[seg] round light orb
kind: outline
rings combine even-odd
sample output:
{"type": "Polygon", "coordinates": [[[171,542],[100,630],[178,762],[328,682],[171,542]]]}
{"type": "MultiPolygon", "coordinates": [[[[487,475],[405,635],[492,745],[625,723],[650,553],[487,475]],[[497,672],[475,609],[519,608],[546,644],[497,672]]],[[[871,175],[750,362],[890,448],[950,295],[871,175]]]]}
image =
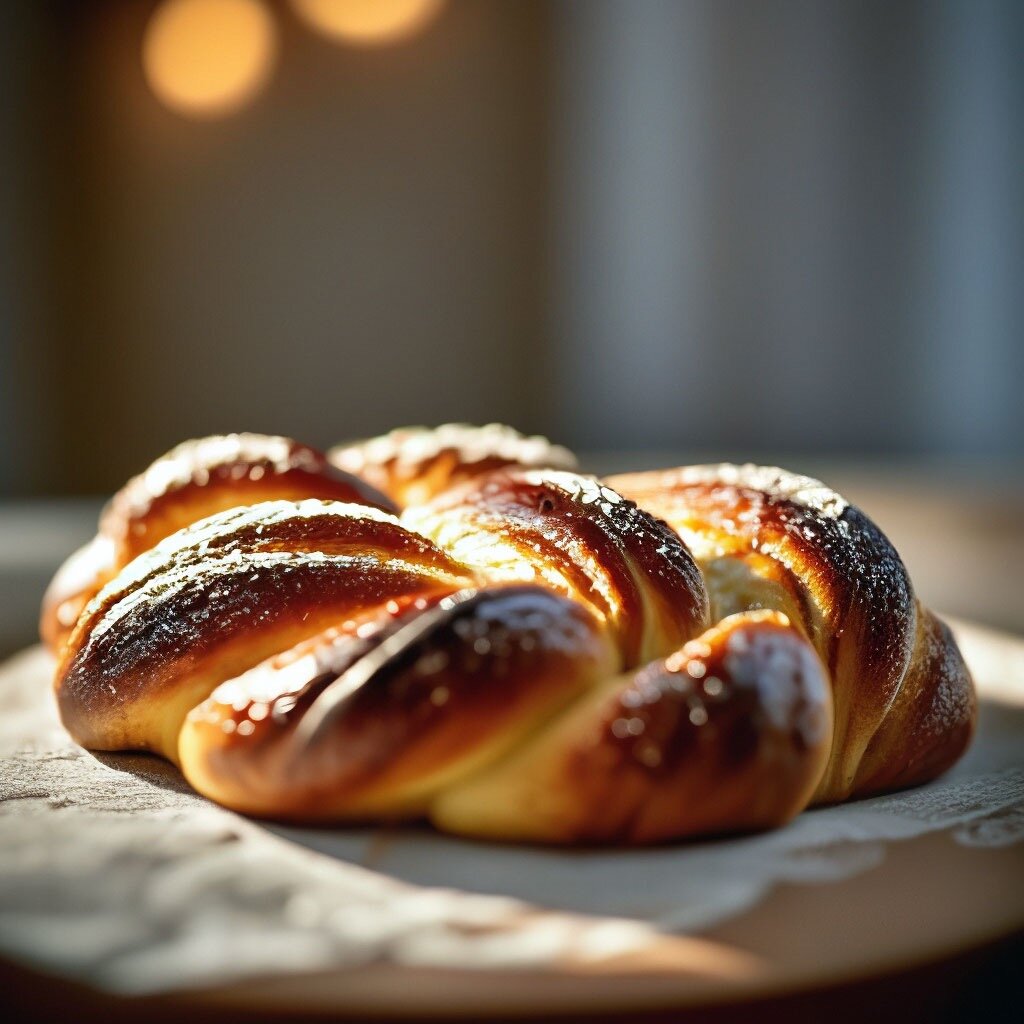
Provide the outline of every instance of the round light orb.
{"type": "Polygon", "coordinates": [[[218,117],[237,109],[255,96],[268,79],[276,55],[277,45],[275,26],[265,6],[258,0],[164,0],[151,17],[145,30],[142,58],[145,75],[152,90],[165,104],[178,112],[197,117],[218,117]]]}
{"type": "Polygon", "coordinates": [[[292,0],[293,7],[302,18],[315,29],[339,41],[365,46],[380,45],[399,41],[414,34],[432,21],[444,4],[444,0],[292,0]]]}

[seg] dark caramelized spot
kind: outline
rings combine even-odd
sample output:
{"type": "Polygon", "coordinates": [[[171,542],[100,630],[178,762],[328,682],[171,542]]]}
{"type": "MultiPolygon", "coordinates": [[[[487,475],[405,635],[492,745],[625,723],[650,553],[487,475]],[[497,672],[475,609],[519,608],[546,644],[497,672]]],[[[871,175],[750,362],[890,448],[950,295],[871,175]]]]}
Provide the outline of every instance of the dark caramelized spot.
{"type": "MultiPolygon", "coordinates": [[[[231,757],[285,756],[283,772],[302,806],[354,796],[384,781],[416,789],[428,786],[432,777],[482,756],[496,757],[532,725],[568,703],[613,668],[598,622],[581,606],[538,587],[510,586],[466,591],[389,612],[359,627],[356,635],[336,635],[302,652],[311,677],[305,684],[294,680],[294,658],[255,668],[248,675],[225,684],[191,717],[217,728],[227,717],[232,723],[218,759],[223,770],[231,757]],[[246,692],[257,694],[260,716],[239,742],[238,726],[247,719],[246,692]],[[263,706],[283,695],[284,688],[273,681],[278,672],[293,690],[280,714],[267,714],[263,706]]],[[[275,785],[275,781],[256,774],[252,786],[275,785]]],[[[239,763],[239,771],[248,771],[249,760],[239,763]]]]}
{"type": "Polygon", "coordinates": [[[298,503],[278,502],[227,511],[178,533],[127,567],[97,598],[79,621],[58,676],[58,691],[65,723],[84,722],[101,708],[124,709],[134,701],[155,699],[193,674],[217,669],[221,655],[235,640],[244,641],[224,667],[226,672],[241,659],[253,664],[271,652],[264,648],[278,637],[289,645],[326,627],[325,617],[357,614],[403,597],[451,591],[472,581],[461,567],[428,541],[405,530],[390,516],[357,506],[311,501],[298,503]]]}
{"type": "Polygon", "coordinates": [[[564,659],[593,656],[602,650],[593,618],[579,606],[541,588],[511,586],[464,592],[443,598],[427,610],[417,609],[391,619],[374,637],[373,648],[345,670],[319,697],[320,712],[303,722],[303,737],[311,743],[324,734],[324,727],[334,720],[354,716],[363,723],[347,725],[354,733],[373,726],[371,719],[382,714],[411,717],[423,726],[423,719],[456,716],[476,710],[484,733],[498,725],[524,695],[535,689],[560,690],[552,684],[546,662],[554,655],[564,659]]]}
{"type": "Polygon", "coordinates": [[[809,644],[779,616],[769,613],[748,613],[730,618],[667,659],[646,667],[618,697],[605,722],[604,742],[620,750],[622,757],[657,774],[672,774],[693,752],[694,744],[708,742],[722,771],[735,773],[751,763],[765,743],[785,742],[797,756],[827,739],[827,683],[822,666],[809,644]]]}
{"type": "Polygon", "coordinates": [[[402,528],[395,519],[370,508],[312,500],[301,502],[271,502],[228,510],[187,527],[131,563],[105,588],[79,624],[77,634],[96,628],[102,618],[116,612],[120,599],[144,589],[154,578],[201,570],[205,564],[222,562],[227,568],[242,559],[251,560],[277,553],[291,557],[293,567],[304,555],[307,561],[322,562],[332,557],[375,558],[383,563],[398,558],[457,578],[466,575],[463,567],[425,538],[402,528]]]}

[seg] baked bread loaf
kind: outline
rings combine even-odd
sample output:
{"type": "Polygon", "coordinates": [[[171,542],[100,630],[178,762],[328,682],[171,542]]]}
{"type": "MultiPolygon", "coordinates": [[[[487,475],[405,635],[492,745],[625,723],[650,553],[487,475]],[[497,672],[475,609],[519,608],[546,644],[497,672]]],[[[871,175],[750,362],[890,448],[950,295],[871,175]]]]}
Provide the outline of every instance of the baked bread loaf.
{"type": "Polygon", "coordinates": [[[918,604],[896,552],[869,519],[820,483],[775,469],[729,466],[695,467],[599,480],[543,464],[572,465],[566,451],[500,427],[447,426],[434,431],[404,431],[321,455],[287,440],[246,435],[184,445],[122,491],[106,511],[97,543],[114,552],[70,586],[62,569],[44,605],[43,630],[58,656],[55,687],[63,721],[76,740],[93,749],[148,749],[176,762],[196,789],[236,811],[286,820],[328,823],[428,818],[441,828],[465,835],[547,842],[641,843],[778,826],[809,805],[924,782],[953,763],[969,741],[976,711],[970,679],[948,630],[918,604]],[[59,610],[79,602],[78,618],[65,638],[59,610]]]}

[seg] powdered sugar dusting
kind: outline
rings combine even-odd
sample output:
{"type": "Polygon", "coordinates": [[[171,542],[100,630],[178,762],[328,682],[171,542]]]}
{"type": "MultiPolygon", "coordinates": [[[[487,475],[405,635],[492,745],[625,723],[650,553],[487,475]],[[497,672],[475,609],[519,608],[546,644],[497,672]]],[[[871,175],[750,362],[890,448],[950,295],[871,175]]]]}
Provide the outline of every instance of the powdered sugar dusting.
{"type": "Polygon", "coordinates": [[[408,468],[435,458],[446,450],[457,453],[460,462],[469,465],[497,458],[513,464],[570,468],[575,466],[575,457],[565,448],[554,444],[539,435],[526,436],[505,425],[494,423],[479,427],[452,422],[435,428],[413,427],[396,429],[385,435],[351,445],[336,446],[329,454],[331,461],[340,468],[358,475],[368,466],[394,462],[398,467],[408,468]]]}
{"type": "Polygon", "coordinates": [[[194,482],[202,485],[208,481],[211,468],[218,465],[240,464],[248,474],[248,465],[264,466],[279,474],[295,468],[317,470],[319,460],[313,451],[281,436],[240,433],[207,437],[183,442],[153,463],[146,471],[134,478],[122,489],[117,500],[123,503],[123,511],[133,517],[142,516],[156,498],[194,482]]]}
{"type": "Polygon", "coordinates": [[[719,484],[761,491],[773,500],[791,501],[830,519],[838,519],[849,505],[839,494],[818,480],[777,467],[756,465],[750,463],[739,465],[727,463],[686,466],[678,471],[680,480],[686,484],[719,484]]]}

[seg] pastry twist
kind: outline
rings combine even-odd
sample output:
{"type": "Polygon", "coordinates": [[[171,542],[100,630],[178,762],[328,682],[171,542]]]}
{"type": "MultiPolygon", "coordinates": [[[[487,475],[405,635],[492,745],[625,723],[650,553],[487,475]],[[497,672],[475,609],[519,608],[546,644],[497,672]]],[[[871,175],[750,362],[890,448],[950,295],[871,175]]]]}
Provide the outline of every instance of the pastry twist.
{"type": "MultiPolygon", "coordinates": [[[[970,679],[948,630],[918,605],[894,549],[866,517],[816,481],[755,467],[702,467],[600,480],[531,464],[570,461],[565,451],[500,428],[403,432],[336,451],[306,467],[309,495],[252,493],[236,447],[202,460],[202,473],[143,474],[133,501],[114,499],[100,536],[121,533],[120,516],[143,529],[126,531],[157,542],[128,562],[107,561],[72,593],[94,593],[59,652],[55,689],[63,721],[77,741],[95,749],[149,749],[178,763],[195,789],[236,810],[280,819],[325,822],[426,818],[458,834],[553,842],[643,842],[777,826],[808,805],[930,779],[955,760],[969,739],[975,713],[970,679]],[[146,490],[174,495],[173,532],[159,498],[146,499],[146,490]],[[236,507],[227,508],[232,477],[238,482],[236,507]],[[323,494],[330,487],[355,489],[355,494],[323,494]]],[[[212,442],[197,442],[172,452],[172,463],[212,442]]],[[[288,469],[255,482],[285,488],[288,469]]],[[[248,437],[247,445],[294,442],[248,437]]]]}
{"type": "Polygon", "coordinates": [[[358,503],[394,512],[394,504],[370,484],[334,466],[323,453],[287,438],[254,434],[209,437],[183,443],[153,463],[144,473],[132,479],[113,497],[101,514],[97,536],[63,564],[44,595],[40,632],[49,649],[57,651],[69,635],[84,608],[101,588],[132,560],[178,530],[206,516],[244,504],[269,500],[317,498],[358,503]]]}
{"type": "Polygon", "coordinates": [[[969,743],[976,715],[975,696],[969,674],[949,629],[916,599],[907,571],[892,544],[867,516],[817,480],[769,467],[720,465],[614,476],[607,482],[669,524],[690,548],[701,567],[711,600],[713,620],[752,606],[780,609],[813,645],[828,672],[835,706],[835,733],[829,760],[815,793],[816,802],[830,802],[923,783],[951,767],[969,743]]]}

